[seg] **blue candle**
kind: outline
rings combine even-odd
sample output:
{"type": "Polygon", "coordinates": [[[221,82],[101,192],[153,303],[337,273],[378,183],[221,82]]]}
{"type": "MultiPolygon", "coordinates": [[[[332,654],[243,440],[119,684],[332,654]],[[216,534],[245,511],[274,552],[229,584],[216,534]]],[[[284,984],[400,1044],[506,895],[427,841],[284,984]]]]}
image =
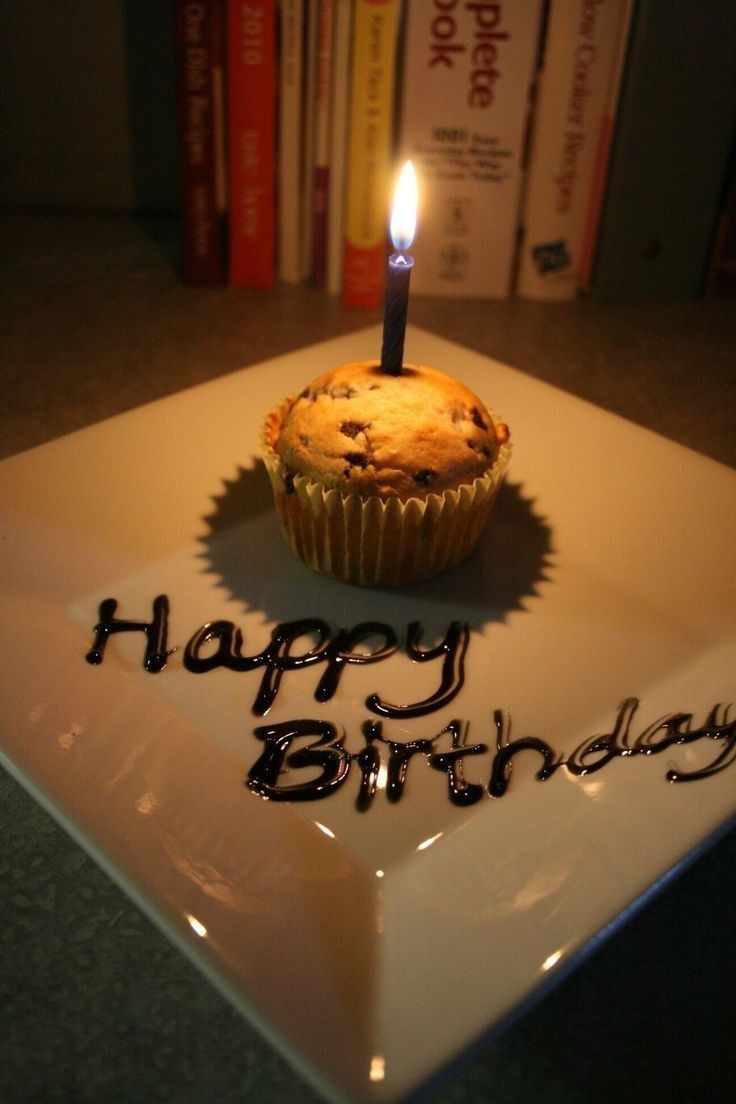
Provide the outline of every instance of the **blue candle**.
{"type": "Polygon", "coordinates": [[[407,161],[403,168],[396,187],[390,227],[392,241],[396,251],[389,256],[381,359],[381,372],[400,376],[402,368],[410,281],[414,261],[408,250],[412,243],[416,228],[417,188],[416,177],[412,161],[407,161]]]}

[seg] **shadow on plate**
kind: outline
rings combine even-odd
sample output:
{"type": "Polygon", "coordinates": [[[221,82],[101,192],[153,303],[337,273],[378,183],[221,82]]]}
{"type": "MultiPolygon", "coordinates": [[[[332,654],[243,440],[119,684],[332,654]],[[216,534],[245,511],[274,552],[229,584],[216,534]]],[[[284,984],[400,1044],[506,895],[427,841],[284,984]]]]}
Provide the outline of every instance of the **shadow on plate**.
{"type": "Polygon", "coordinates": [[[509,482],[502,486],[490,522],[474,551],[462,563],[423,583],[400,588],[360,588],[313,573],[291,551],[283,537],[274,507],[270,484],[261,460],[251,469],[240,469],[236,479],[225,483],[223,494],[214,497],[214,511],[203,519],[207,528],[201,540],[204,571],[215,576],[230,597],[251,610],[263,610],[265,620],[280,621],[316,615],[336,625],[385,617],[395,622],[397,615],[430,620],[434,612],[439,623],[450,618],[464,620],[477,630],[490,621],[503,621],[511,610],[525,609],[525,600],[538,593],[539,584],[548,579],[552,553],[552,532],[546,520],[535,511],[534,500],[524,496],[520,486],[509,482]]]}

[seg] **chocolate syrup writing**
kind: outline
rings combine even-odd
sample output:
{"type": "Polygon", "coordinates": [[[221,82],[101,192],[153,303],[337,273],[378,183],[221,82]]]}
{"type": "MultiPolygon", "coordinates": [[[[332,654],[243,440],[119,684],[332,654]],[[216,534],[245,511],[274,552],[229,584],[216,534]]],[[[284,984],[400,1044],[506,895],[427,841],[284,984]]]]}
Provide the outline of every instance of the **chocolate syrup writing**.
{"type": "MultiPolygon", "coordinates": [[[[449,800],[460,806],[473,805],[487,795],[498,799],[507,792],[515,756],[529,750],[542,759],[535,779],[545,782],[561,768],[578,777],[595,773],[615,759],[660,754],[670,747],[710,739],[718,744],[717,756],[707,765],[691,771],[668,768],[664,778],[675,784],[716,775],[736,761],[736,717],[731,718],[728,705],[714,705],[700,728],[693,727],[693,713],[675,713],[664,716],[634,735],[631,727],[640,703],[633,697],[620,704],[611,732],[587,739],[566,758],[537,736],[512,739],[508,714],[493,709],[494,751],[487,785],[471,782],[464,778],[463,760],[489,752],[487,743],[467,744],[469,724],[456,718],[431,737],[398,742],[384,735],[382,721],[367,719],[361,727],[363,746],[357,753],[346,749],[344,729],[323,719],[300,719],[257,726],[253,734],[265,747],[248,773],[247,788],[266,800],[297,801],[321,799],[337,791],[355,768],[360,776],[356,808],[366,812],[376,795],[383,766],[386,799],[395,803],[403,796],[410,760],[419,756],[433,769],[446,775],[449,800]],[[285,784],[282,777],[304,768],[307,779],[285,784]],[[292,751],[295,740],[309,740],[292,751]]],[[[222,620],[207,623],[195,632],[184,649],[184,667],[197,675],[222,667],[241,672],[265,668],[251,710],[262,718],[275,702],[285,671],[325,665],[313,696],[321,703],[333,699],[347,666],[379,663],[398,651],[399,639],[393,628],[380,622],[367,622],[332,633],[326,622],[315,617],[277,624],[265,649],[254,655],[243,655],[243,633],[233,622],[222,620]],[[292,651],[298,639],[311,636],[313,644],[298,655],[292,651]],[[371,651],[357,650],[370,641],[378,642],[371,651]]],[[[439,685],[432,695],[410,704],[392,704],[374,692],[365,699],[366,709],[382,718],[415,718],[448,706],[463,686],[469,627],[453,621],[441,642],[428,648],[421,645],[423,630],[417,621],[408,626],[404,648],[410,659],[419,664],[441,659],[439,685]]],[[[151,673],[160,673],[167,663],[169,601],[165,594],[155,598],[151,622],[115,618],[118,603],[111,597],[100,604],[93,644],[85,657],[90,664],[101,664],[110,635],[141,631],[147,639],[142,666],[151,673]]]]}

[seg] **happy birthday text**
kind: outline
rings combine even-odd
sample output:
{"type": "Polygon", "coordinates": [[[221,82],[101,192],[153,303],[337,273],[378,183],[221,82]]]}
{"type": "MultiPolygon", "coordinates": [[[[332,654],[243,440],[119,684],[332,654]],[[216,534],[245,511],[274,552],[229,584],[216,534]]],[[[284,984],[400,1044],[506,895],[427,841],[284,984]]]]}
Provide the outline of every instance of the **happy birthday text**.
{"type": "MultiPolygon", "coordinates": [[[[715,704],[700,727],[693,726],[693,713],[670,713],[634,733],[632,724],[640,706],[637,698],[628,698],[619,706],[610,732],[592,735],[567,757],[537,736],[512,737],[509,715],[500,709],[491,710],[493,743],[468,743],[469,723],[455,718],[431,736],[401,741],[386,736],[382,720],[367,719],[361,726],[362,748],[348,751],[343,727],[323,719],[303,718],[258,726],[252,733],[265,747],[248,773],[247,787],[262,798],[278,801],[301,801],[325,798],[342,787],[353,771],[360,777],[356,808],[367,811],[380,788],[390,803],[399,801],[404,794],[410,762],[417,759],[446,776],[448,799],[460,806],[474,805],[484,797],[501,798],[508,790],[514,760],[521,752],[532,752],[541,760],[535,778],[545,782],[561,769],[579,778],[596,773],[614,760],[657,755],[674,746],[710,740],[717,745],[716,755],[708,764],[687,772],[671,766],[664,775],[673,784],[707,778],[729,767],[736,759],[736,718],[730,717],[730,706],[715,704]],[[486,783],[470,782],[464,776],[464,760],[493,751],[486,783]],[[303,780],[289,780],[301,771],[303,780]]],[[[399,636],[390,625],[372,621],[333,631],[321,618],[308,618],[276,624],[267,647],[252,655],[244,654],[243,632],[235,623],[226,620],[210,621],[194,632],[183,651],[185,669],[199,675],[221,667],[242,673],[264,668],[251,708],[255,715],[264,716],[274,704],[285,672],[308,668],[322,669],[313,697],[320,703],[333,699],[345,670],[352,664],[368,665],[383,662],[400,649],[399,636]],[[294,649],[298,639],[312,637],[311,646],[297,653],[294,649]],[[375,642],[371,650],[360,649],[370,641],[375,642]]],[[[390,703],[376,691],[365,699],[366,710],[382,718],[415,718],[448,707],[463,686],[470,633],[467,625],[452,621],[441,642],[424,648],[420,622],[411,622],[402,647],[413,663],[439,662],[436,691],[414,702],[390,703]]],[[[110,636],[122,633],[143,633],[146,641],[142,663],[146,671],[156,674],[164,670],[171,652],[167,648],[169,601],[164,594],[154,600],[151,621],[116,618],[118,602],[112,597],[101,602],[92,645],[85,658],[90,664],[102,664],[110,636]]]]}

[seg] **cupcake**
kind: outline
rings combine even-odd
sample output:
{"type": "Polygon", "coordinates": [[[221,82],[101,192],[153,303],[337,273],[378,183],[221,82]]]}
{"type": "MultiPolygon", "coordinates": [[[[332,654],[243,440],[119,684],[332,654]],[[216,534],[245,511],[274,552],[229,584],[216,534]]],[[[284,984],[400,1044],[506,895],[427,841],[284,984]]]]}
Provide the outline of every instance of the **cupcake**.
{"type": "Polygon", "coordinates": [[[425,579],[460,561],[475,545],[488,519],[510,455],[508,427],[491,414],[478,397],[450,376],[429,367],[405,365],[398,376],[383,373],[377,360],[344,365],[316,379],[298,395],[287,398],[265,417],[261,444],[282,527],[295,553],[314,570],[359,585],[400,585],[425,579]]]}

